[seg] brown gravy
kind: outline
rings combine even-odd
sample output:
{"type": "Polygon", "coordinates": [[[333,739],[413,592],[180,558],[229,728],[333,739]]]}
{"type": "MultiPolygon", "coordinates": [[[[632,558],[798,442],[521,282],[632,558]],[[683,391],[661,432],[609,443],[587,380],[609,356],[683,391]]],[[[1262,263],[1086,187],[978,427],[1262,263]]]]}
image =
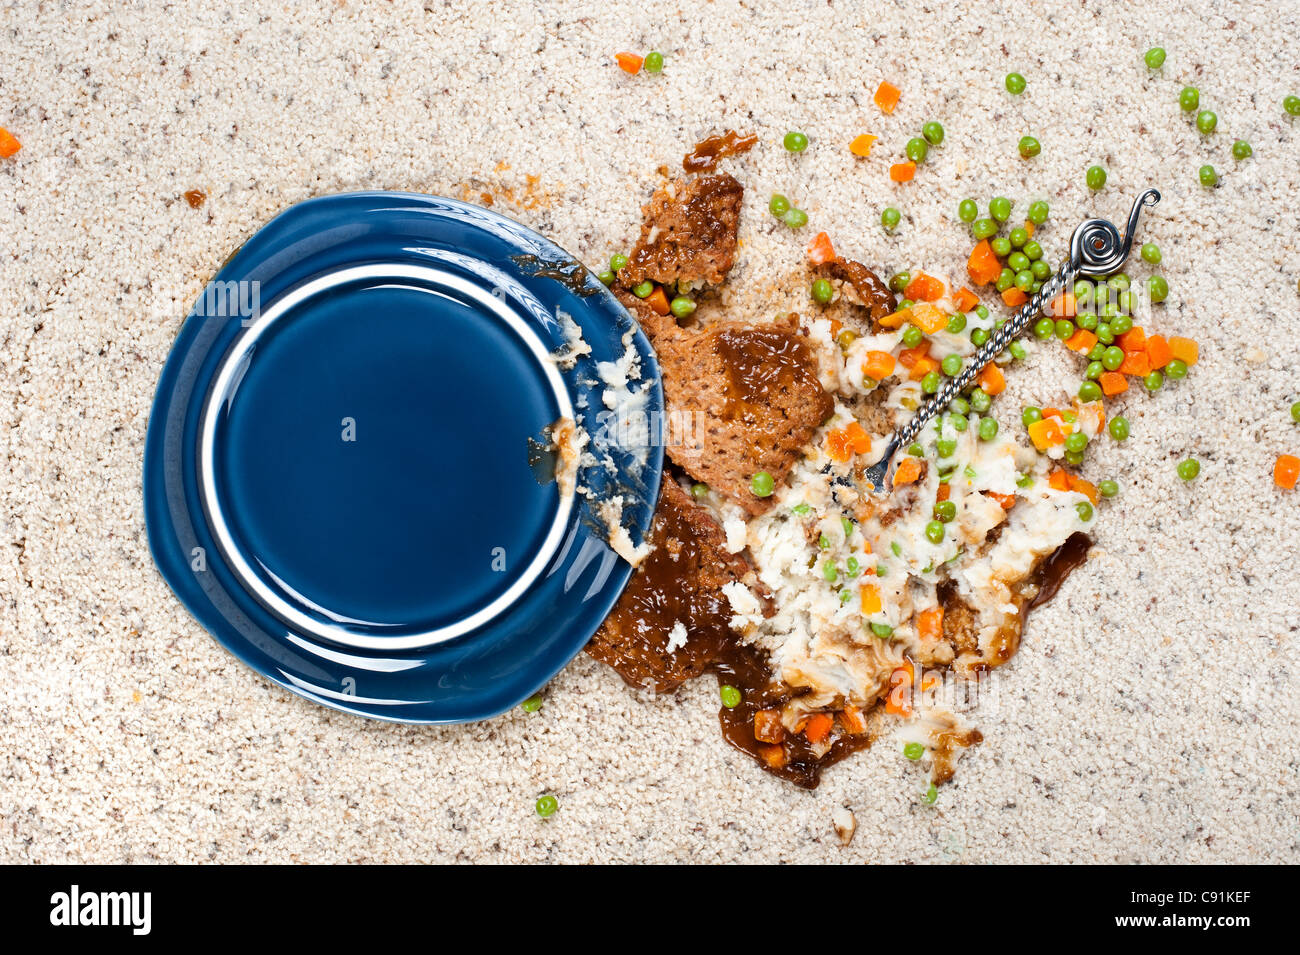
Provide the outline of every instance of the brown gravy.
{"type": "Polygon", "coordinates": [[[597,293],[600,289],[587,281],[589,273],[585,266],[575,260],[552,262],[545,261],[532,254],[510,255],[513,261],[530,276],[548,278],[557,281],[581,297],[587,297],[597,293]]]}
{"type": "Polygon", "coordinates": [[[806,343],[793,332],[777,328],[746,327],[723,330],[714,340],[715,350],[726,366],[727,382],[727,399],[724,416],[755,422],[774,412],[780,394],[796,386],[818,395],[819,418],[823,420],[834,410],[833,400],[821,387],[816,373],[817,363],[806,343]]]}
{"type": "Polygon", "coordinates": [[[759,141],[756,134],[742,136],[733,130],[727,130],[723,134],[709,137],[696,144],[692,152],[683,157],[682,167],[687,173],[695,173],[711,171],[716,168],[721,159],[747,152],[759,141]]]}

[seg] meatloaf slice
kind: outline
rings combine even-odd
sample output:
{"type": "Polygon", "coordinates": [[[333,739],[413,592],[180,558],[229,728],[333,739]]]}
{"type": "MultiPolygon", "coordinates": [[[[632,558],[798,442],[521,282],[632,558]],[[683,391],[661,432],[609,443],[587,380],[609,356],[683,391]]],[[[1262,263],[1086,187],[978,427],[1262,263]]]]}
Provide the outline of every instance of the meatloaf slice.
{"type": "Polygon", "coordinates": [[[671,180],[656,191],[643,210],[643,223],[640,237],[629,258],[628,265],[619,272],[619,281],[630,288],[646,280],[662,284],[705,282],[717,284],[723,281],[734,262],[743,186],[727,173],[671,180]]]}
{"type": "Polygon", "coordinates": [[[896,296],[872,269],[852,259],[837,257],[818,265],[818,270],[824,277],[842,281],[849,287],[845,297],[866,308],[874,330],[878,330],[878,324],[882,319],[896,310],[896,296]]]}

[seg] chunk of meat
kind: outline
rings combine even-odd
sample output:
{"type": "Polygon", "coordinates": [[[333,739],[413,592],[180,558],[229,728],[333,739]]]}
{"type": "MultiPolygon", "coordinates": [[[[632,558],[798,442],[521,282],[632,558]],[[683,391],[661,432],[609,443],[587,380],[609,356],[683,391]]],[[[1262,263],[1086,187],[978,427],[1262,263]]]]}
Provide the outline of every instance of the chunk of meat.
{"type": "Polygon", "coordinates": [[[620,599],[586,649],[590,655],[612,667],[631,685],[665,692],[704,672],[736,638],[730,629],[731,607],[722,587],[734,582],[742,582],[763,599],[769,596],[744,558],[726,552],[724,533],[707,511],[695,504],[672,476],[666,474],[649,536],[655,548],[634,574],[620,599]],[[685,644],[673,644],[670,636],[677,623],[686,628],[685,644]]]}
{"type": "Polygon", "coordinates": [[[743,186],[733,177],[724,173],[671,181],[658,189],[643,210],[643,223],[640,238],[629,257],[628,265],[618,272],[620,282],[630,288],[646,280],[662,284],[705,282],[715,284],[722,282],[734,263],[743,186]]]}
{"type": "Polygon", "coordinates": [[[817,266],[817,271],[824,277],[845,282],[850,292],[845,296],[865,308],[870,318],[874,331],[879,331],[878,322],[896,310],[896,297],[886,284],[870,268],[859,262],[841,257],[836,257],[817,266]]]}

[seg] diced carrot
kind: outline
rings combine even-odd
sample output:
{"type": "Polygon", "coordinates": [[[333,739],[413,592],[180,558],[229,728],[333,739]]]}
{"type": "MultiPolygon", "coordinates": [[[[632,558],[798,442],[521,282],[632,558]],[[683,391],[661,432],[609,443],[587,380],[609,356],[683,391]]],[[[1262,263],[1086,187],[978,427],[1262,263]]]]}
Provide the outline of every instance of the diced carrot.
{"type": "Polygon", "coordinates": [[[1104,395],[1108,396],[1112,396],[1126,391],[1128,387],[1127,380],[1123,374],[1115,371],[1104,371],[1098,380],[1104,395]]]}
{"type": "Polygon", "coordinates": [[[1173,357],[1182,361],[1190,367],[1197,363],[1199,355],[1198,345],[1193,339],[1174,336],[1169,339],[1169,345],[1173,357]]]}
{"type": "Polygon", "coordinates": [[[1146,337],[1143,327],[1134,325],[1130,330],[1116,337],[1116,343],[1126,353],[1132,352],[1145,351],[1146,337]]]}
{"type": "Polygon", "coordinates": [[[866,358],[863,364],[863,374],[877,382],[882,381],[893,373],[896,363],[895,358],[888,352],[876,350],[867,351],[866,358]]]}
{"type": "Polygon", "coordinates": [[[1287,454],[1282,454],[1276,460],[1273,473],[1274,480],[1276,485],[1285,489],[1294,489],[1300,476],[1300,458],[1287,454]]]}
{"type": "Polygon", "coordinates": [[[944,613],[942,606],[935,606],[920,613],[917,618],[917,630],[920,638],[930,640],[938,640],[942,638],[942,625],[944,613]]]}
{"type": "Polygon", "coordinates": [[[835,319],[830,319],[830,330],[832,339],[837,339],[842,328],[842,323],[835,319]]]}
{"type": "Polygon", "coordinates": [[[914,177],[916,169],[916,163],[911,161],[891,165],[890,170],[890,177],[892,181],[899,183],[903,183],[911,181],[914,177]]]}
{"type": "Polygon", "coordinates": [[[910,370],[923,358],[928,355],[931,345],[930,340],[923,340],[920,344],[912,348],[903,349],[899,354],[898,359],[898,363],[910,370]]]}
{"type": "Polygon", "coordinates": [[[1145,351],[1126,352],[1125,359],[1118,369],[1122,374],[1144,377],[1150,372],[1150,364],[1145,351]]]}
{"type": "Polygon", "coordinates": [[[753,721],[753,731],[755,739],[761,742],[775,744],[782,742],[785,737],[785,730],[781,721],[780,712],[775,709],[764,709],[755,713],[753,721]]]}
{"type": "Polygon", "coordinates": [[[981,240],[973,249],[968,259],[967,268],[969,277],[972,283],[978,287],[982,287],[997,279],[1001,271],[1001,265],[988,240],[981,240]]]}
{"type": "Polygon", "coordinates": [[[852,140],[849,147],[852,154],[859,157],[868,157],[872,148],[878,137],[870,134],[860,134],[852,140]]]}
{"type": "Polygon", "coordinates": [[[871,438],[857,421],[853,421],[844,429],[848,439],[850,447],[855,454],[866,454],[870,452],[872,447],[871,438]]]}
{"type": "Polygon", "coordinates": [[[859,707],[847,704],[840,713],[841,724],[846,732],[852,735],[859,735],[866,732],[867,726],[865,715],[859,707]]]}
{"type": "Polygon", "coordinates": [[[940,281],[919,271],[907,285],[904,291],[904,296],[908,299],[920,302],[932,302],[942,298],[946,291],[945,285],[940,281]]]}
{"type": "Polygon", "coordinates": [[[635,74],[639,72],[644,61],[642,57],[632,53],[626,52],[620,52],[615,55],[615,59],[619,67],[629,74],[635,74]]]}
{"type": "Polygon", "coordinates": [[[860,596],[862,613],[868,615],[878,613],[882,610],[882,603],[879,588],[876,584],[869,583],[860,585],[860,596]]]}
{"type": "Polygon", "coordinates": [[[1028,295],[1019,288],[1012,286],[1001,293],[1001,297],[1004,303],[1010,307],[1019,307],[1028,301],[1028,295]]]}
{"type": "Polygon", "coordinates": [[[992,396],[1002,393],[1006,386],[1006,380],[1002,369],[993,362],[989,362],[980,372],[977,379],[981,388],[987,393],[992,396]]]}
{"type": "Polygon", "coordinates": [[[844,428],[831,431],[827,436],[827,452],[832,459],[841,463],[849,461],[854,455],[869,453],[871,449],[871,439],[858,422],[854,421],[844,428]]]}
{"type": "Polygon", "coordinates": [[[670,305],[663,287],[661,286],[656,286],[652,293],[644,300],[658,315],[668,315],[670,311],[670,305]]]}
{"type": "Polygon", "coordinates": [[[18,152],[21,148],[21,144],[13,134],[4,127],[0,127],[0,158],[9,158],[18,152]]]}
{"type": "Polygon", "coordinates": [[[823,231],[818,233],[807,248],[807,257],[810,264],[819,265],[835,260],[836,256],[830,239],[827,233],[823,231]]]}
{"type": "Polygon", "coordinates": [[[940,362],[927,354],[918,359],[909,372],[909,380],[920,380],[930,373],[939,370],[940,366],[940,362]]]}
{"type": "Polygon", "coordinates": [[[1033,423],[1029,426],[1028,431],[1031,440],[1037,450],[1044,451],[1053,446],[1064,443],[1065,437],[1056,421],[1045,417],[1039,421],[1033,423]]]}
{"type": "Polygon", "coordinates": [[[1063,342],[1068,348],[1080,353],[1085,353],[1091,350],[1098,340],[1096,335],[1091,331],[1084,329],[1079,329],[1063,342]]]}
{"type": "Polygon", "coordinates": [[[911,690],[914,676],[912,668],[909,664],[907,667],[900,667],[895,669],[890,676],[890,689],[887,694],[885,708],[888,713],[910,717],[912,715],[911,690]]]}
{"type": "Polygon", "coordinates": [[[1063,468],[1057,467],[1049,473],[1049,485],[1054,489],[1064,491],[1070,490],[1070,475],[1063,468]]]}
{"type": "Polygon", "coordinates": [[[834,723],[833,717],[829,713],[820,712],[810,715],[803,729],[803,733],[809,742],[815,744],[823,742],[830,736],[834,723]]]}
{"type": "Polygon", "coordinates": [[[788,764],[789,758],[784,748],[778,745],[759,745],[757,748],[759,757],[767,766],[777,769],[782,768],[788,764]]]}
{"type": "Polygon", "coordinates": [[[837,429],[827,433],[826,450],[829,457],[836,462],[843,463],[849,461],[852,456],[852,452],[848,445],[847,437],[844,431],[837,429]]]}
{"type": "Polygon", "coordinates": [[[1092,483],[1076,475],[1070,474],[1068,477],[1070,490],[1082,493],[1089,498],[1094,506],[1099,505],[1099,492],[1097,487],[1092,483]]]}
{"type": "Polygon", "coordinates": [[[900,309],[878,320],[878,324],[885,328],[894,329],[899,328],[909,320],[911,312],[910,308],[900,309]]]}
{"type": "Polygon", "coordinates": [[[1154,335],[1147,338],[1145,348],[1151,369],[1163,369],[1173,357],[1172,351],[1164,336],[1154,335]]]}
{"type": "Polygon", "coordinates": [[[939,485],[936,494],[936,502],[940,502],[948,500],[951,495],[951,487],[950,483],[944,483],[939,485]]]}
{"type": "Polygon", "coordinates": [[[921,465],[917,458],[909,456],[902,460],[895,471],[894,482],[896,486],[914,483],[920,477],[922,469],[921,465]]]}
{"type": "Polygon", "coordinates": [[[1029,220],[1025,220],[1023,227],[1030,238],[1032,238],[1035,232],[1036,228],[1035,224],[1029,220]]]}
{"type": "Polygon", "coordinates": [[[1076,298],[1072,292],[1063,292],[1050,301],[1048,308],[1049,312],[1059,318],[1073,318],[1077,311],[1077,303],[1076,298]]]}
{"type": "Polygon", "coordinates": [[[933,334],[946,327],[950,316],[929,302],[921,301],[910,308],[910,321],[927,334],[933,334]]]}
{"type": "Polygon", "coordinates": [[[964,313],[974,310],[979,304],[978,296],[970,289],[963,287],[955,292],[953,296],[954,306],[957,311],[964,313]]]}
{"type": "Polygon", "coordinates": [[[881,81],[875,93],[873,99],[883,112],[891,115],[899,100],[901,92],[897,87],[887,81],[881,81]]]}
{"type": "Polygon", "coordinates": [[[1015,504],[1015,498],[1014,494],[1003,494],[990,491],[986,491],[985,495],[999,505],[1004,511],[1009,509],[1015,504]]]}
{"type": "Polygon", "coordinates": [[[1052,407],[1046,407],[1042,409],[1042,414],[1044,418],[1054,418],[1063,421],[1063,412],[1059,409],[1052,407]]]}

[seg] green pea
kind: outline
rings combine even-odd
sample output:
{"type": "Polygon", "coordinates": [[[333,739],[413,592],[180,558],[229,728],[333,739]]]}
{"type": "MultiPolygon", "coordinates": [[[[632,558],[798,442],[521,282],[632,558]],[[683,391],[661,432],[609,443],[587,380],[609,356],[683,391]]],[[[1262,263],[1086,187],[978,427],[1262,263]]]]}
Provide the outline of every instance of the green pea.
{"type": "Polygon", "coordinates": [[[654,283],[648,280],[646,280],[635,286],[632,290],[633,294],[637,297],[643,299],[649,296],[654,290],[654,283]]]}
{"type": "Polygon", "coordinates": [[[950,522],[956,517],[956,503],[950,500],[942,501],[936,503],[933,510],[934,517],[941,522],[945,523],[950,522]]]}
{"type": "Polygon", "coordinates": [[[723,706],[729,709],[735,708],[742,701],[742,693],[737,687],[727,684],[720,686],[720,697],[723,706]]]}
{"type": "Polygon", "coordinates": [[[975,310],[977,315],[982,319],[987,319],[989,316],[989,312],[986,306],[979,304],[975,310]]]}
{"type": "Polygon", "coordinates": [[[834,293],[834,288],[831,282],[825,279],[817,279],[812,284],[810,288],[810,293],[813,300],[820,304],[827,304],[833,299],[834,293]]]}
{"type": "Polygon", "coordinates": [[[1026,85],[1026,81],[1023,75],[1016,72],[1008,73],[1005,79],[1005,86],[1008,92],[1014,95],[1018,95],[1024,92],[1026,85]]]}
{"type": "Polygon", "coordinates": [[[887,207],[882,211],[881,218],[882,225],[885,229],[892,232],[896,229],[901,220],[901,213],[897,208],[891,207],[887,207]]]}
{"type": "Polygon", "coordinates": [[[1217,125],[1217,115],[1212,111],[1205,110],[1198,113],[1196,119],[1196,124],[1198,131],[1207,136],[1214,132],[1217,125]]]}
{"type": "Polygon", "coordinates": [[[554,814],[558,808],[558,801],[553,795],[543,795],[536,801],[535,810],[538,816],[542,818],[547,818],[554,814]]]}
{"type": "Polygon", "coordinates": [[[1010,218],[1012,204],[1010,200],[1004,197],[998,196],[990,200],[989,208],[990,214],[998,223],[1005,222],[1010,218]]]}
{"type": "Polygon", "coordinates": [[[846,540],[851,537],[854,529],[854,524],[852,520],[847,517],[841,517],[841,522],[846,540]]]}
{"type": "Polygon", "coordinates": [[[970,340],[975,346],[979,347],[986,343],[991,335],[987,328],[980,327],[973,327],[970,332],[970,340]]]}
{"type": "Polygon", "coordinates": [[[911,276],[909,271],[902,271],[891,276],[889,283],[890,289],[897,293],[902,293],[911,281],[911,276]]]}
{"type": "Polygon", "coordinates": [[[789,227],[794,229],[801,228],[809,223],[808,216],[805,211],[797,208],[791,208],[781,217],[783,222],[789,227]]]}
{"type": "Polygon", "coordinates": [[[1085,523],[1091,521],[1094,515],[1094,511],[1090,502],[1084,501],[1076,503],[1075,508],[1080,520],[1085,523]]]}
{"type": "Polygon", "coordinates": [[[1198,174],[1199,180],[1202,186],[1208,187],[1214,187],[1218,182],[1218,177],[1217,173],[1212,165],[1207,164],[1200,167],[1198,174]]]}
{"type": "Polygon", "coordinates": [[[1039,259],[1043,253],[1041,245],[1036,241],[1032,239],[1026,243],[1022,250],[1024,254],[1032,261],[1039,259]]]}
{"type": "Polygon", "coordinates": [[[941,363],[941,368],[944,374],[950,377],[954,377],[961,372],[963,361],[961,356],[956,354],[951,354],[944,357],[941,363]]]}
{"type": "Polygon", "coordinates": [[[904,745],[903,752],[905,758],[914,761],[920,760],[924,756],[925,748],[923,744],[916,742],[911,742],[904,745]]]}
{"type": "Polygon", "coordinates": [[[1249,158],[1253,153],[1252,148],[1248,142],[1244,140],[1235,140],[1232,147],[1232,153],[1235,159],[1239,161],[1249,158]]]}
{"type": "Polygon", "coordinates": [[[924,455],[924,447],[919,443],[913,442],[908,449],[908,455],[916,457],[920,457],[924,455]]]}
{"type": "Polygon", "coordinates": [[[1106,370],[1100,361],[1090,361],[1086,367],[1085,378],[1092,380],[1098,379],[1106,370]]]}
{"type": "Polygon", "coordinates": [[[1118,345],[1112,345],[1106,348],[1101,361],[1107,371],[1115,371],[1122,365],[1125,359],[1125,353],[1118,345]]]}
{"type": "Polygon", "coordinates": [[[937,802],[938,790],[935,784],[931,783],[923,794],[921,795],[920,800],[924,805],[933,805],[937,802]]]}
{"type": "Polygon", "coordinates": [[[959,395],[951,400],[948,407],[955,415],[963,416],[969,413],[970,409],[969,402],[959,395]]]}
{"type": "Polygon", "coordinates": [[[1141,248],[1141,258],[1148,263],[1153,265],[1161,263],[1162,255],[1158,246],[1154,243],[1144,243],[1141,248]]]}
{"type": "Polygon", "coordinates": [[[1016,481],[1017,487],[1026,488],[1032,487],[1035,482],[1033,475],[1028,473],[1018,476],[1016,481]]]}
{"type": "Polygon", "coordinates": [[[880,623],[873,623],[869,625],[872,633],[879,638],[883,639],[887,639],[892,636],[894,628],[888,624],[880,623]]]}
{"type": "Polygon", "coordinates": [[[970,399],[971,409],[980,414],[985,414],[991,409],[992,397],[981,388],[976,388],[971,393],[970,399]]]}
{"type": "Polygon", "coordinates": [[[945,134],[943,126],[938,121],[929,121],[922,126],[922,134],[925,140],[931,145],[937,145],[941,144],[944,138],[945,134]]]}
{"type": "Polygon", "coordinates": [[[1188,367],[1185,362],[1179,359],[1171,359],[1164,369],[1165,376],[1172,380],[1180,380],[1186,377],[1188,371],[1188,367]]]}
{"type": "Polygon", "coordinates": [[[1089,311],[1076,315],[1075,321],[1079,328],[1095,332],[1099,324],[1097,317],[1089,311]]]}
{"type": "Polygon", "coordinates": [[[1055,323],[1055,331],[1056,337],[1062,340],[1066,340],[1073,336],[1076,330],[1076,327],[1073,322],[1067,319],[1058,319],[1055,323]]]}
{"type": "Polygon", "coordinates": [[[1114,341],[1115,335],[1112,325],[1109,323],[1098,323],[1095,329],[1095,333],[1101,343],[1108,345],[1114,341]]]}
{"type": "Polygon", "coordinates": [[[939,372],[931,371],[924,376],[921,382],[922,391],[927,394],[936,394],[940,387],[942,382],[939,372]]]}
{"type": "Polygon", "coordinates": [[[646,54],[643,65],[645,70],[650,73],[658,73],[662,71],[664,63],[664,57],[662,53],[658,51],[651,51],[646,54]]]}
{"type": "Polygon", "coordinates": [[[1088,188],[1094,191],[1099,190],[1104,187],[1107,179],[1107,174],[1104,168],[1098,165],[1092,165],[1086,172],[1085,180],[1088,188]]]}
{"type": "Polygon", "coordinates": [[[1098,487],[1099,496],[1106,498],[1112,498],[1118,495],[1119,491],[1119,486],[1117,482],[1111,479],[1106,479],[1099,482],[1098,487]]]}
{"type": "Polygon", "coordinates": [[[925,529],[925,533],[928,540],[936,544],[940,543],[944,540],[945,534],[944,526],[940,521],[933,521],[928,522],[925,529]]]}
{"type": "Polygon", "coordinates": [[[1022,411],[1022,422],[1025,427],[1042,420],[1042,413],[1040,408],[1033,406],[1027,406],[1022,411]]]}
{"type": "Polygon", "coordinates": [[[972,224],[972,233],[976,239],[981,240],[990,238],[997,234],[998,230],[998,225],[992,218],[979,218],[972,224]]]}
{"type": "Polygon", "coordinates": [[[1021,251],[1016,251],[1009,254],[1007,258],[1007,267],[1013,270],[1013,272],[1019,272],[1028,269],[1031,264],[1030,258],[1021,251]]]}
{"type": "Polygon", "coordinates": [[[1035,137],[1029,135],[1025,135],[1019,140],[1018,149],[1020,156],[1025,159],[1029,159],[1038,155],[1041,151],[1041,145],[1035,137]]]}
{"type": "Polygon", "coordinates": [[[542,707],[543,703],[543,697],[539,694],[534,694],[520,704],[520,708],[527,713],[534,713],[539,711],[542,707]]]}
{"type": "Polygon", "coordinates": [[[772,215],[779,218],[789,211],[791,207],[789,200],[783,195],[779,194],[773,194],[769,200],[769,210],[772,215]]]}
{"type": "Polygon", "coordinates": [[[1065,439],[1065,450],[1072,451],[1078,453],[1085,450],[1089,442],[1087,435],[1082,432],[1073,432],[1065,439]]]}
{"type": "Polygon", "coordinates": [[[828,560],[823,563],[822,572],[824,579],[829,582],[834,583],[838,577],[838,571],[834,561],[828,560]]]}
{"type": "Polygon", "coordinates": [[[936,452],[940,458],[945,458],[950,457],[955,453],[957,446],[957,441],[954,439],[941,439],[936,442],[936,452]]]}
{"type": "Polygon", "coordinates": [[[1300,423],[1300,402],[1296,402],[1291,405],[1290,410],[1290,414],[1294,422],[1300,423]]]}
{"type": "Polygon", "coordinates": [[[995,282],[995,288],[998,293],[1005,291],[1013,286],[1016,273],[1008,268],[1003,268],[995,282]]]}
{"type": "Polygon", "coordinates": [[[1028,353],[1027,349],[1023,342],[1019,340],[1015,340],[1009,345],[1009,350],[1013,358],[1017,360],[1023,360],[1027,357],[1028,353]]]}
{"type": "MultiPolygon", "coordinates": [[[[696,483],[692,485],[691,492],[694,498],[698,500],[706,498],[710,491],[709,486],[704,483],[696,483]]],[[[797,513],[806,513],[811,509],[806,505],[801,504],[792,509],[797,513]]]]}
{"type": "Polygon", "coordinates": [[[1116,315],[1110,322],[1111,327],[1116,336],[1125,334],[1133,328],[1133,321],[1131,315],[1116,315]]]}
{"type": "Polygon", "coordinates": [[[1017,272],[1014,281],[1015,286],[1022,291],[1029,292],[1035,280],[1032,271],[1026,269],[1017,272]]]}
{"type": "Polygon", "coordinates": [[[1148,278],[1148,291],[1151,302],[1158,303],[1165,301],[1169,292],[1167,281],[1163,276],[1157,275],[1153,275],[1148,278]]]}
{"type": "Polygon", "coordinates": [[[1292,95],[1287,95],[1283,101],[1283,107],[1286,113],[1292,116],[1300,116],[1300,96],[1292,95]]]}
{"type": "Polygon", "coordinates": [[[820,550],[828,550],[831,545],[830,539],[824,532],[819,535],[818,544],[820,550]]]}
{"type": "Polygon", "coordinates": [[[950,333],[957,334],[961,332],[965,329],[967,322],[966,316],[961,313],[956,313],[949,318],[945,329],[950,333]]]}
{"type": "Polygon", "coordinates": [[[1079,452],[1065,451],[1063,456],[1066,463],[1076,467],[1082,465],[1084,461],[1084,452],[1079,452]]]}
{"type": "Polygon", "coordinates": [[[612,285],[615,279],[615,273],[611,270],[606,269],[598,273],[597,277],[604,285],[608,286],[612,285]]]}
{"type": "Polygon", "coordinates": [[[1044,281],[1052,274],[1052,270],[1049,264],[1043,259],[1039,259],[1031,263],[1030,270],[1036,280],[1044,281]]]}
{"type": "Polygon", "coordinates": [[[1042,340],[1050,339],[1054,333],[1055,328],[1055,324],[1053,320],[1044,316],[1036,322],[1033,328],[1034,335],[1038,338],[1042,340]]]}
{"type": "Polygon", "coordinates": [[[1166,52],[1163,48],[1157,47],[1153,47],[1144,53],[1144,60],[1147,67],[1152,70],[1159,69],[1165,61],[1166,57],[1166,52]]]}
{"type": "Polygon", "coordinates": [[[1036,279],[1031,283],[1030,292],[1032,294],[1037,294],[1042,288],[1044,284],[1042,281],[1036,279]]]}
{"type": "Polygon", "coordinates": [[[1199,106],[1199,92],[1195,87],[1187,86],[1181,90],[1179,97],[1179,102],[1181,109],[1185,112],[1191,112],[1196,110],[1199,106]]]}
{"type": "Polygon", "coordinates": [[[909,348],[915,348],[919,346],[924,338],[924,334],[919,327],[908,324],[904,329],[902,337],[902,341],[905,346],[909,348]]]}
{"type": "Polygon", "coordinates": [[[1114,440],[1123,441],[1129,437],[1130,433],[1130,427],[1128,419],[1121,415],[1111,418],[1107,425],[1109,433],[1114,440]]]}
{"type": "Polygon", "coordinates": [[[1155,391],[1160,389],[1164,383],[1164,377],[1161,371],[1157,370],[1153,370],[1144,377],[1144,384],[1148,391],[1155,391]]]}
{"type": "Polygon", "coordinates": [[[797,131],[790,131],[785,134],[783,141],[784,148],[788,151],[794,153],[798,153],[804,151],[808,145],[808,138],[804,133],[797,131]]]}
{"type": "Polygon", "coordinates": [[[1049,216],[1049,204],[1045,201],[1040,200],[1031,203],[1027,211],[1027,217],[1029,221],[1036,225],[1041,225],[1046,222],[1049,216]]]}
{"type": "Polygon", "coordinates": [[[997,420],[991,417],[985,417],[980,420],[977,432],[979,439],[985,441],[992,441],[996,436],[999,428],[997,420]]]}
{"type": "Polygon", "coordinates": [[[1198,461],[1192,457],[1181,462],[1177,466],[1177,472],[1179,477],[1185,481],[1192,481],[1200,474],[1200,465],[1198,461]]]}
{"type": "Polygon", "coordinates": [[[1119,292],[1127,290],[1131,287],[1131,279],[1125,272],[1118,272],[1107,278],[1106,282],[1109,287],[1119,292]]]}
{"type": "Polygon", "coordinates": [[[960,415],[951,415],[947,420],[956,432],[962,433],[966,431],[968,426],[968,422],[966,418],[960,415]]]}
{"type": "Polygon", "coordinates": [[[925,161],[928,153],[928,145],[924,139],[915,137],[907,141],[905,148],[905,154],[909,160],[919,165],[925,161]]]}
{"type": "Polygon", "coordinates": [[[1080,400],[1086,403],[1101,400],[1103,395],[1101,388],[1095,381],[1090,380],[1086,380],[1081,383],[1077,393],[1080,400]]]}
{"type": "Polygon", "coordinates": [[[990,244],[993,252],[999,257],[1007,257],[1011,252],[1011,244],[1009,238],[1001,236],[992,239],[990,244]]]}
{"type": "Polygon", "coordinates": [[[751,490],[754,495],[761,498],[769,497],[774,492],[775,486],[775,481],[771,474],[765,471],[758,471],[751,477],[751,490]]]}
{"type": "Polygon", "coordinates": [[[678,318],[685,318],[692,314],[697,308],[696,302],[686,296],[678,296],[673,298],[670,304],[670,309],[673,315],[678,318]]]}
{"type": "Polygon", "coordinates": [[[958,217],[962,222],[971,223],[978,217],[978,207],[974,200],[969,198],[961,201],[958,207],[958,217]]]}

